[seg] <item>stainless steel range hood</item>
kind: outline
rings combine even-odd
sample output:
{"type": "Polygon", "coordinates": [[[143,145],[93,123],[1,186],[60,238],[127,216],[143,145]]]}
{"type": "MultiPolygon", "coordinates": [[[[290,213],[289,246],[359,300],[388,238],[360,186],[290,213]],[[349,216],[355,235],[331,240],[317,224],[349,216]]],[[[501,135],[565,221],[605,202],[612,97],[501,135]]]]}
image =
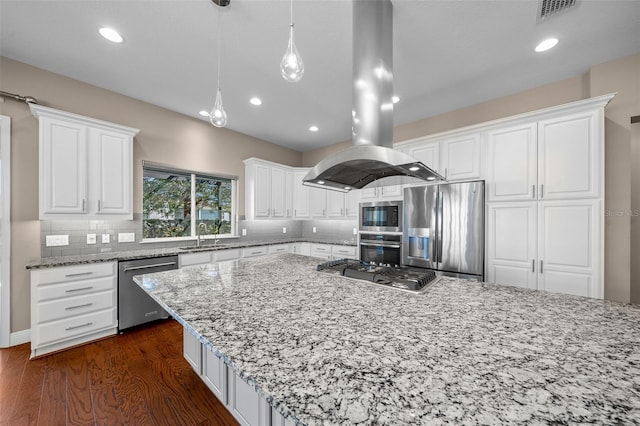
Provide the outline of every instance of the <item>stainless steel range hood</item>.
{"type": "Polygon", "coordinates": [[[390,0],[353,0],[353,147],[327,157],[310,170],[303,180],[305,185],[316,186],[346,192],[352,189],[360,189],[380,179],[394,177],[429,181],[444,180],[442,176],[409,155],[393,149],[393,54],[392,50],[393,34],[393,8],[390,0]]]}

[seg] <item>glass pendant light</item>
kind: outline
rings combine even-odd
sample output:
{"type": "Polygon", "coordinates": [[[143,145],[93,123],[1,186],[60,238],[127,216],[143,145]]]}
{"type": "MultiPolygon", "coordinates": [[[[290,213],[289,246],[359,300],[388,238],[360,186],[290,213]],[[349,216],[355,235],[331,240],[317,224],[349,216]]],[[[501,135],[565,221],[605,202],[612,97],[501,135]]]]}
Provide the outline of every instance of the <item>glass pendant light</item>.
{"type": "Polygon", "coordinates": [[[282,59],[280,65],[281,73],[284,79],[290,82],[299,82],[304,73],[304,63],[295,45],[294,38],[293,6],[293,0],[291,0],[290,19],[290,32],[288,46],[282,59]]]}
{"type": "Polygon", "coordinates": [[[221,53],[221,30],[220,9],[218,9],[218,53],[217,84],[217,90],[215,102],[213,107],[210,112],[209,117],[211,124],[217,127],[225,127],[227,123],[227,115],[223,107],[222,102],[222,98],[220,86],[221,53]]]}

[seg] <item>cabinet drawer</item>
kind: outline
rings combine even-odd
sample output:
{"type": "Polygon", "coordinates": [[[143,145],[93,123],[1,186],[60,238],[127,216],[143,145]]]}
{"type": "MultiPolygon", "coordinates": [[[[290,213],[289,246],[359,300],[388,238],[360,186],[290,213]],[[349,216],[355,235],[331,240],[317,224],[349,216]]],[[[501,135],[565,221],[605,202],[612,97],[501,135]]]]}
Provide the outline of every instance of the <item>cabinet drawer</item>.
{"type": "Polygon", "coordinates": [[[117,324],[116,319],[116,308],[108,309],[108,310],[81,315],[36,326],[37,328],[36,338],[32,343],[32,347],[36,347],[53,342],[60,341],[87,334],[103,329],[115,326],[117,324]]]}
{"type": "Polygon", "coordinates": [[[279,253],[289,253],[290,251],[290,246],[287,244],[283,244],[279,245],[273,245],[269,246],[269,252],[270,254],[279,253]]]}
{"type": "Polygon", "coordinates": [[[356,256],[356,247],[346,246],[333,246],[332,249],[332,255],[337,258],[355,258],[356,256]]]}
{"type": "Polygon", "coordinates": [[[215,257],[216,261],[220,261],[231,260],[239,259],[241,254],[240,249],[230,249],[226,250],[223,250],[216,252],[215,257]]]}
{"type": "Polygon", "coordinates": [[[261,246],[259,247],[254,247],[242,249],[242,257],[246,258],[260,256],[268,254],[268,247],[266,246],[261,246]]]}
{"type": "Polygon", "coordinates": [[[47,285],[40,285],[34,288],[36,292],[35,299],[37,302],[48,300],[64,298],[99,292],[115,289],[117,284],[115,275],[110,277],[104,277],[92,280],[74,281],[67,283],[63,283],[47,285]]]}
{"type": "Polygon", "coordinates": [[[179,258],[179,266],[182,267],[203,264],[210,263],[212,260],[212,252],[200,252],[198,253],[181,254],[179,258]]]}
{"type": "Polygon", "coordinates": [[[60,267],[33,270],[31,274],[33,282],[37,285],[76,281],[84,280],[107,276],[115,276],[117,273],[117,262],[108,262],[106,263],[101,263],[82,265],[78,266],[60,267]]]}
{"type": "Polygon", "coordinates": [[[322,244],[312,244],[311,246],[311,250],[310,255],[315,257],[319,257],[328,258],[331,256],[331,247],[330,245],[322,244]]]}
{"type": "Polygon", "coordinates": [[[104,292],[95,293],[39,303],[36,305],[37,313],[37,322],[42,323],[50,321],[79,315],[111,308],[115,308],[115,290],[112,289],[104,292]]]}

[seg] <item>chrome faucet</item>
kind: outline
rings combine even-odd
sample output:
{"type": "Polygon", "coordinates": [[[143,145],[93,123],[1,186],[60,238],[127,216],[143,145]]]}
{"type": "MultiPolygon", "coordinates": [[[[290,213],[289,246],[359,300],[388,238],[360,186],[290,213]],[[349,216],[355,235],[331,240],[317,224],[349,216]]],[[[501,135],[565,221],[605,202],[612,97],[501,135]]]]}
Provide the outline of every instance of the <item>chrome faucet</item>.
{"type": "Polygon", "coordinates": [[[200,247],[201,243],[202,237],[203,236],[200,231],[201,228],[204,228],[204,232],[206,236],[207,231],[207,227],[206,223],[202,222],[198,224],[197,231],[197,247],[200,247]]]}

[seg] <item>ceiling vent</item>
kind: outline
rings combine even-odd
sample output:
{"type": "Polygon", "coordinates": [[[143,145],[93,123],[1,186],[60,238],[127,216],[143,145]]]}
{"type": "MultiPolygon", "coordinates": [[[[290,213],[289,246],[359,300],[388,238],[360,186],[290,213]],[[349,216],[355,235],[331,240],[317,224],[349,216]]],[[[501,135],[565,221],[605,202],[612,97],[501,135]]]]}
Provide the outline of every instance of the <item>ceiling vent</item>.
{"type": "Polygon", "coordinates": [[[575,6],[578,0],[540,0],[539,5],[538,22],[542,21],[552,16],[565,11],[575,6]]]}

